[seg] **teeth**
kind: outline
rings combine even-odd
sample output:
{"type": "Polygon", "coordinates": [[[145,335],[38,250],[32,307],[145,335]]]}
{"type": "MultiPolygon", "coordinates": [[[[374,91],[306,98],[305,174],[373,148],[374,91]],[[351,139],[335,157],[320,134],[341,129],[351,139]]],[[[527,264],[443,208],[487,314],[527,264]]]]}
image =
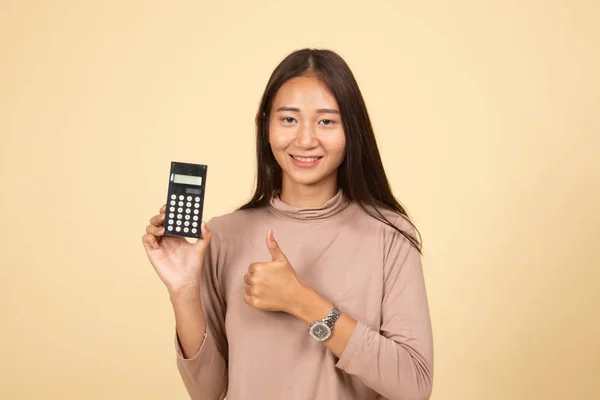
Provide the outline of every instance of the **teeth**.
{"type": "Polygon", "coordinates": [[[302,157],[294,156],[292,157],[300,161],[307,162],[313,162],[319,159],[319,157],[312,157],[310,158],[306,157],[302,157]]]}

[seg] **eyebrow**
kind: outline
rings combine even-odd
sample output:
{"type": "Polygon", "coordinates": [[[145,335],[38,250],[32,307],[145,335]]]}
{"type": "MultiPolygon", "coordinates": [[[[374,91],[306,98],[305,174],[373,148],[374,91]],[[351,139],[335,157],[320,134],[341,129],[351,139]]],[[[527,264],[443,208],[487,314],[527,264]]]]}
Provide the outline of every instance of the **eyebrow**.
{"type": "MultiPolygon", "coordinates": [[[[289,111],[298,112],[301,110],[298,108],[294,107],[282,106],[277,109],[276,112],[283,111],[289,111]]],[[[327,113],[340,114],[340,112],[335,109],[323,108],[321,109],[316,109],[317,113],[327,113]]]]}

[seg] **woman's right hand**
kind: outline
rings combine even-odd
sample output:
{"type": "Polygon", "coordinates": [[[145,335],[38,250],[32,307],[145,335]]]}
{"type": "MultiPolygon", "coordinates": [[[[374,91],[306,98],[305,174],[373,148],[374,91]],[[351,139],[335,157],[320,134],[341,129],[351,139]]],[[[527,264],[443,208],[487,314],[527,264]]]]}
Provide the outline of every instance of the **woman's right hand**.
{"type": "Polygon", "coordinates": [[[164,222],[166,210],[166,204],[160,210],[158,215],[153,216],[150,220],[150,224],[146,227],[146,234],[142,236],[142,241],[148,257],[156,272],[167,288],[171,295],[176,295],[189,290],[195,291],[199,289],[201,271],[205,253],[211,239],[212,233],[203,221],[201,225],[201,238],[194,243],[188,242],[184,237],[172,236],[164,236],[164,222]]]}

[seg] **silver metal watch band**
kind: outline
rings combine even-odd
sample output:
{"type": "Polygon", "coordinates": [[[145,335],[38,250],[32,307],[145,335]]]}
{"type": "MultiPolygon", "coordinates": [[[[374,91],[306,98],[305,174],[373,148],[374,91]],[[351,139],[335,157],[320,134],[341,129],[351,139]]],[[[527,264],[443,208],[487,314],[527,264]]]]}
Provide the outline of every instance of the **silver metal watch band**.
{"type": "Polygon", "coordinates": [[[340,309],[334,304],[332,310],[329,312],[328,316],[323,319],[323,321],[331,330],[338,319],[340,317],[341,313],[340,309]]]}

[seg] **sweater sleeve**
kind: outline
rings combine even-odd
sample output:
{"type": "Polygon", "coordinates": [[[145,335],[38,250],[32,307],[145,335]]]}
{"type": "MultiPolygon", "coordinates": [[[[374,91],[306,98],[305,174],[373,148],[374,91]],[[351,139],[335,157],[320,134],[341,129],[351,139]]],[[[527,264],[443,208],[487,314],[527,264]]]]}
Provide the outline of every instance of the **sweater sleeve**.
{"type": "Polygon", "coordinates": [[[218,277],[220,266],[220,247],[218,234],[209,221],[208,226],[213,232],[213,237],[205,255],[205,259],[202,269],[200,286],[202,305],[206,322],[206,329],[201,346],[196,354],[188,358],[184,358],[182,349],[176,329],[175,338],[176,365],[191,400],[223,400],[227,393],[228,375],[227,348],[227,342],[225,334],[225,313],[226,307],[220,287],[218,277]]]}
{"type": "Polygon", "coordinates": [[[192,358],[184,358],[180,343],[176,332],[175,335],[175,344],[177,360],[177,367],[191,400],[221,400],[225,398],[227,387],[227,367],[224,359],[218,350],[214,339],[210,333],[206,332],[201,346],[198,352],[192,358]]]}
{"type": "Polygon", "coordinates": [[[390,238],[386,240],[384,264],[384,292],[382,302],[381,327],[379,332],[359,321],[337,363],[336,367],[359,378],[363,383],[390,400],[425,400],[430,398],[433,379],[433,344],[431,324],[420,254],[402,234],[395,232],[390,238]]]}

